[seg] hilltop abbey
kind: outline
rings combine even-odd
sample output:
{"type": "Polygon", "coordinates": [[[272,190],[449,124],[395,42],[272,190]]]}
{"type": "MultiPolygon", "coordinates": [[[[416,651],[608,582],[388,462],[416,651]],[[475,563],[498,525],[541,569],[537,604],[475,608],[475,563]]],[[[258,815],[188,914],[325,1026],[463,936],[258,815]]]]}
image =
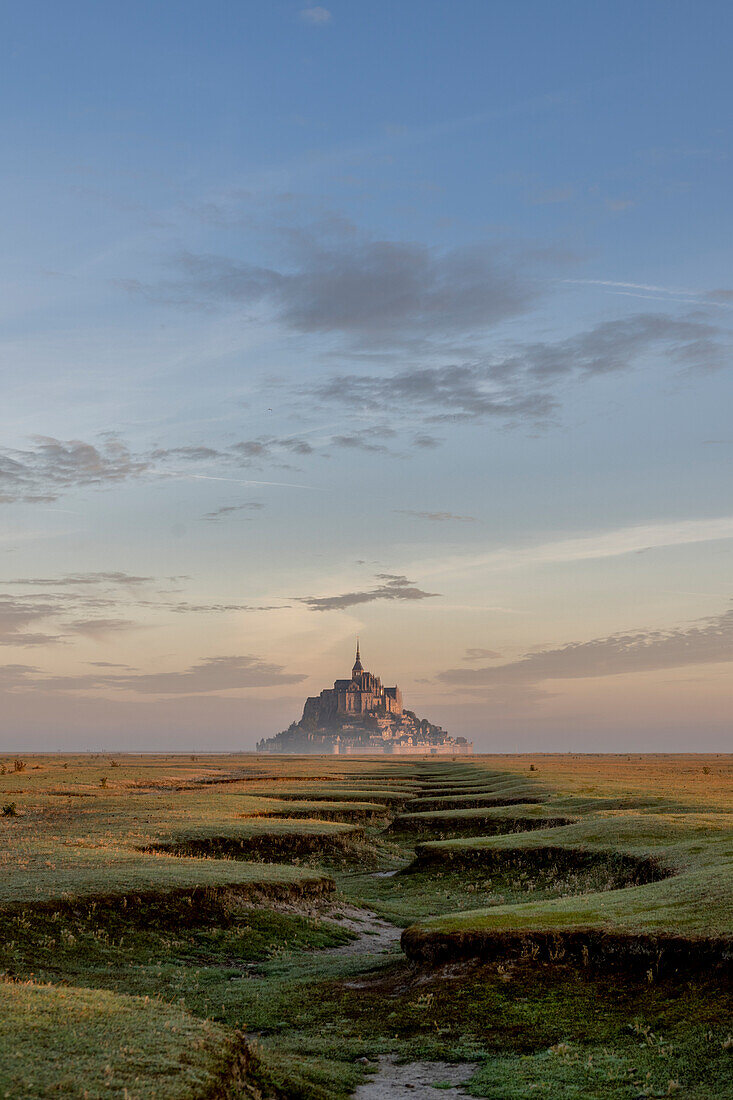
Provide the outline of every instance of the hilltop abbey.
{"type": "Polygon", "coordinates": [[[362,668],[358,640],[350,679],[337,679],[333,686],[306,700],[301,720],[275,736],[259,742],[256,750],[262,752],[305,753],[383,753],[406,754],[470,753],[473,745],[464,738],[452,738],[441,728],[403,708],[402,694],[399,687],[383,687],[380,678],[362,668]]]}

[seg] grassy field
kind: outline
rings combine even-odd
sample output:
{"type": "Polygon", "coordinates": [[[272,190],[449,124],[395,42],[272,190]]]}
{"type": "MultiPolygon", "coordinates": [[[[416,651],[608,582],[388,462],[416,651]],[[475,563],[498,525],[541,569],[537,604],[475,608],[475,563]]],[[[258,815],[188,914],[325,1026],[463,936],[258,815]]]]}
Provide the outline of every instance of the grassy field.
{"type": "Polygon", "coordinates": [[[0,1099],[70,1097],[89,1100],[346,1099],[385,1053],[409,1060],[469,1061],[479,1065],[466,1090],[491,1100],[632,1100],[673,1095],[694,1100],[733,1097],[730,963],[733,940],[733,762],[730,757],[573,756],[569,755],[448,759],[96,756],[0,758],[0,1099]]]}

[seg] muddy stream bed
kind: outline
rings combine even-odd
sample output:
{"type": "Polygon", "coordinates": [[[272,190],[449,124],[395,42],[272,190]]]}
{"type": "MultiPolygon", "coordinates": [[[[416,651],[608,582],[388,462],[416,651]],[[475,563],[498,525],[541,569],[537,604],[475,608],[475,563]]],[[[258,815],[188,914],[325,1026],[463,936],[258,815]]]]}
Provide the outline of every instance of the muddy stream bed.
{"type": "Polygon", "coordinates": [[[442,1062],[417,1062],[400,1064],[391,1056],[382,1056],[374,1065],[378,1067],[368,1080],[358,1086],[354,1094],[354,1100],[414,1100],[418,1098],[459,1098],[469,1096],[460,1086],[473,1075],[477,1067],[470,1063],[453,1064],[442,1062]]]}

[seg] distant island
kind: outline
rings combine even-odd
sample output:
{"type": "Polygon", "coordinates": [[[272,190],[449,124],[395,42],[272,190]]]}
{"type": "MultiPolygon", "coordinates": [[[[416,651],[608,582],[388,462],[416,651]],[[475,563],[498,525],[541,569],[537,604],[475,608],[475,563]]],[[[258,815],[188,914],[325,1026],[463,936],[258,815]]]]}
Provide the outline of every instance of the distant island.
{"type": "Polygon", "coordinates": [[[357,640],[356,657],[350,679],[336,679],[332,689],[324,689],[319,696],[307,698],[301,720],[274,736],[260,741],[257,745],[257,752],[308,754],[313,753],[346,754],[376,753],[393,754],[465,754],[473,752],[473,744],[462,737],[453,738],[442,728],[416,716],[414,712],[403,709],[402,694],[398,687],[384,687],[379,678],[363,669],[357,640]]]}

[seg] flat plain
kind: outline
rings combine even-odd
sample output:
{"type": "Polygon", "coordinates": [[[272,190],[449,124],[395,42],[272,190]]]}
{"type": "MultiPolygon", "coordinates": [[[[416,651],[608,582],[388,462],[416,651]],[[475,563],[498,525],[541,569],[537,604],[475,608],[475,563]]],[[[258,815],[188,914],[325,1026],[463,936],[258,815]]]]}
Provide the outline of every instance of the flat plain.
{"type": "Polygon", "coordinates": [[[733,937],[733,757],[707,756],[266,757],[246,754],[226,756],[28,756],[0,761],[0,1098],[65,1097],[93,1100],[206,1100],[210,1098],[345,1100],[357,1089],[388,1095],[389,1080],[420,1081],[415,1097],[460,1084],[461,1094],[500,1100],[626,1100],[673,1095],[691,1100],[733,1097],[730,969],[733,937]]]}

